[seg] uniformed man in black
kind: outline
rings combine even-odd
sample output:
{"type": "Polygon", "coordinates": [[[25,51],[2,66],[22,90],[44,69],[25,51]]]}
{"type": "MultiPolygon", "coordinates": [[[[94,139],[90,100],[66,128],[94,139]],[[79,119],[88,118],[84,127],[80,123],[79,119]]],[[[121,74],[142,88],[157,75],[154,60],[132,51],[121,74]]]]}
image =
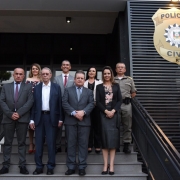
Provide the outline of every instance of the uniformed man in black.
{"type": "Polygon", "coordinates": [[[116,82],[120,85],[121,95],[122,93],[123,102],[121,106],[121,121],[123,125],[123,141],[124,145],[123,152],[127,154],[131,153],[131,151],[129,148],[129,144],[131,143],[132,139],[131,133],[132,129],[132,114],[131,99],[135,97],[136,95],[136,90],[133,79],[131,77],[127,76],[125,76],[126,68],[125,64],[123,63],[117,63],[116,66],[116,71],[117,75],[115,78],[115,82],[116,82]]]}

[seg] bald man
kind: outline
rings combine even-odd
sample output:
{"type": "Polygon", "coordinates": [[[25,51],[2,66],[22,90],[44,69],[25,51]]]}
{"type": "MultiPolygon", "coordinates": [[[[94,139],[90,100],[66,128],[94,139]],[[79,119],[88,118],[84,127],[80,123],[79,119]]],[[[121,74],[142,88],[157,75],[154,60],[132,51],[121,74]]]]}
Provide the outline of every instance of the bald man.
{"type": "Polygon", "coordinates": [[[0,170],[0,174],[4,174],[9,172],[10,162],[10,160],[12,145],[13,140],[15,131],[16,131],[17,139],[18,143],[19,163],[20,173],[23,174],[29,174],[28,170],[26,168],[26,138],[27,130],[30,118],[29,116],[30,114],[30,108],[32,107],[33,103],[32,86],[29,84],[24,84],[23,80],[25,76],[24,70],[21,68],[16,68],[13,73],[14,81],[11,83],[5,84],[2,89],[0,99],[0,103],[3,113],[3,117],[2,121],[4,132],[4,143],[3,154],[4,160],[2,169],[0,170]]]}

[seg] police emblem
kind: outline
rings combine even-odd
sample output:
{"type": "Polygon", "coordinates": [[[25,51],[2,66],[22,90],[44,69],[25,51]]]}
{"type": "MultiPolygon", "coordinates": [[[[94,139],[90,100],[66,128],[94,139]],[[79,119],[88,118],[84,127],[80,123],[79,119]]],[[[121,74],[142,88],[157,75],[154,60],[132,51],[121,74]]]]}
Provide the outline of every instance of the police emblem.
{"type": "Polygon", "coordinates": [[[166,10],[160,9],[153,15],[152,19],[154,22],[155,28],[154,35],[153,40],[154,38],[154,45],[158,53],[165,59],[171,62],[176,63],[180,65],[180,10],[175,8],[171,8],[173,9],[166,10]]]}
{"type": "Polygon", "coordinates": [[[166,37],[166,41],[170,43],[171,46],[176,46],[178,49],[180,46],[180,26],[177,24],[173,24],[175,25],[171,25],[164,31],[167,32],[163,35],[166,37]]]}

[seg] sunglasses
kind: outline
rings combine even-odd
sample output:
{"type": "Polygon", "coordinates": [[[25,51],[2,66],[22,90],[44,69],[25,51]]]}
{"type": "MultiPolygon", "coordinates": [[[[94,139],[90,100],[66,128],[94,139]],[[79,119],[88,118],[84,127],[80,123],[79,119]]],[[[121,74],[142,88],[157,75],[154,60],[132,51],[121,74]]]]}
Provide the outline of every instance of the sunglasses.
{"type": "Polygon", "coordinates": [[[40,75],[45,76],[46,75],[47,76],[51,73],[43,73],[40,75]]]}

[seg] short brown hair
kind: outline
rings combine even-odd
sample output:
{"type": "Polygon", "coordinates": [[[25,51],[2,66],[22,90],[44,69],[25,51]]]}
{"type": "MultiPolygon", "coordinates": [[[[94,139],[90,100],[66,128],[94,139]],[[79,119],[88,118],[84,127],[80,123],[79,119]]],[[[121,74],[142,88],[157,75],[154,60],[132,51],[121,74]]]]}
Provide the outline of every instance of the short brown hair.
{"type": "Polygon", "coordinates": [[[83,70],[77,70],[75,74],[75,77],[73,78],[76,78],[76,75],[79,74],[83,74],[84,76],[84,80],[85,78],[85,74],[83,70]]]}

